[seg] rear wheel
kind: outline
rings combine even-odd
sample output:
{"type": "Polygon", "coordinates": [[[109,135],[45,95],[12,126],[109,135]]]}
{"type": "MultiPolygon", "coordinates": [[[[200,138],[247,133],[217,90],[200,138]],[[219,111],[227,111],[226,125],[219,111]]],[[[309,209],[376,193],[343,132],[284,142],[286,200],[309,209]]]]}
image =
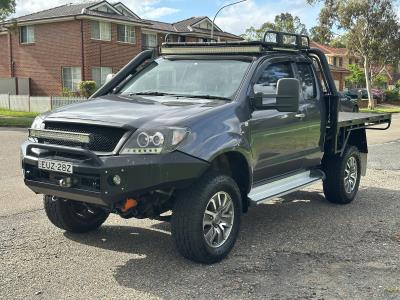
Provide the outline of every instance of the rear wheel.
{"type": "Polygon", "coordinates": [[[333,203],[344,204],[352,202],[357,194],[361,176],[361,164],[359,151],[355,146],[351,146],[346,149],[344,154],[326,158],[324,161],[324,166],[326,177],[323,183],[324,194],[327,200],[333,203]]]}
{"type": "Polygon", "coordinates": [[[89,232],[96,229],[102,225],[108,217],[109,213],[100,207],[91,205],[76,201],[53,197],[54,196],[44,196],[44,207],[48,218],[53,224],[59,228],[70,232],[79,233],[89,232]]]}
{"type": "Polygon", "coordinates": [[[241,206],[241,195],[238,187],[234,180],[227,176],[218,174],[206,174],[202,179],[193,186],[177,194],[174,204],[171,226],[173,239],[178,250],[183,256],[194,261],[208,264],[217,262],[226,257],[233,247],[237,238],[240,224],[241,206]]]}

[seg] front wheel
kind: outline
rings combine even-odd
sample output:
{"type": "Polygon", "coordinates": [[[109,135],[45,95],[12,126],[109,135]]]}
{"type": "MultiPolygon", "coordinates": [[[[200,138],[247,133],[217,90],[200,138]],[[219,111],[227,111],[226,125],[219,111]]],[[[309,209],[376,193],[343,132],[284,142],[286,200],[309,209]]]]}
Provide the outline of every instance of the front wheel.
{"type": "Polygon", "coordinates": [[[338,155],[331,157],[327,157],[324,161],[324,166],[326,177],[323,183],[324,194],[327,200],[333,203],[342,204],[347,204],[353,201],[358,191],[361,175],[361,163],[359,150],[353,146],[347,148],[342,156],[338,155]]]}
{"type": "Polygon", "coordinates": [[[54,196],[44,196],[44,206],[48,219],[57,227],[64,230],[75,233],[82,233],[94,230],[101,226],[109,216],[109,212],[105,211],[103,208],[91,205],[76,201],[53,197],[54,196]]]}
{"type": "Polygon", "coordinates": [[[198,182],[193,186],[186,190],[179,192],[175,199],[171,225],[173,238],[178,251],[185,257],[197,262],[209,264],[217,262],[226,257],[233,247],[238,235],[242,208],[241,207],[241,195],[238,187],[234,180],[227,176],[218,174],[208,173],[198,182]]]}

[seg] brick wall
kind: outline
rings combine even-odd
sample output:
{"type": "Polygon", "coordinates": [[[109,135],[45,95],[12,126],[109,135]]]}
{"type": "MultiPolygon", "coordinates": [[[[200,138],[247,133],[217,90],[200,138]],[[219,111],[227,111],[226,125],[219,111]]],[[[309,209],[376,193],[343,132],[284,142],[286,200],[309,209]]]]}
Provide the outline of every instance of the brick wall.
{"type": "Polygon", "coordinates": [[[136,43],[132,44],[117,42],[117,24],[111,23],[112,28],[111,41],[100,41],[91,39],[91,23],[88,19],[84,21],[84,45],[85,61],[84,80],[92,80],[92,67],[112,67],[114,74],[118,71],[132,59],[136,55],[141,52],[141,28],[136,26],[136,43]]]}
{"type": "Polygon", "coordinates": [[[346,78],[347,74],[341,72],[337,72],[333,71],[332,74],[333,78],[335,81],[339,81],[339,86],[337,87],[339,91],[343,91],[343,90],[345,87],[345,76],[346,78]]]}
{"type": "Polygon", "coordinates": [[[70,21],[47,24],[39,24],[35,25],[35,43],[31,44],[20,44],[18,33],[12,35],[13,57],[15,64],[15,77],[27,77],[31,78],[31,95],[59,95],[62,89],[62,66],[81,66],[81,46],[80,21],[70,21]]]}
{"type": "Polygon", "coordinates": [[[1,34],[0,37],[0,77],[9,77],[11,76],[10,71],[9,50],[9,38],[8,34],[1,34]]]}

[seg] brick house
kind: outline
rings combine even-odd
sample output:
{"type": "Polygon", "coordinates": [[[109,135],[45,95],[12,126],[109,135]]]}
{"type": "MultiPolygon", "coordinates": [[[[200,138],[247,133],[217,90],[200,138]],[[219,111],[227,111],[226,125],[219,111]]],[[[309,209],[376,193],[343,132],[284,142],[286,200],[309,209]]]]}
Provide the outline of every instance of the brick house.
{"type": "Polygon", "coordinates": [[[348,50],[345,48],[337,48],[315,42],[311,42],[311,47],[316,48],[322,50],[327,58],[336,86],[339,91],[343,91],[345,87],[345,77],[349,75],[350,73],[348,69],[348,64],[360,64],[361,60],[357,57],[349,54],[348,50]]]}
{"type": "MultiPolygon", "coordinates": [[[[94,80],[99,85],[103,84],[107,74],[117,72],[138,53],[145,49],[153,48],[158,49],[159,45],[166,40],[186,42],[209,41],[212,22],[208,17],[194,17],[171,24],[155,21],[142,19],[123,4],[119,3],[111,4],[105,0],[97,3],[73,4],[64,5],[17,18],[0,24],[0,78],[30,78],[30,95],[59,95],[64,87],[76,92],[79,82],[85,80],[94,80]]],[[[215,38],[222,41],[242,40],[239,36],[228,33],[215,26],[215,38]]]]}

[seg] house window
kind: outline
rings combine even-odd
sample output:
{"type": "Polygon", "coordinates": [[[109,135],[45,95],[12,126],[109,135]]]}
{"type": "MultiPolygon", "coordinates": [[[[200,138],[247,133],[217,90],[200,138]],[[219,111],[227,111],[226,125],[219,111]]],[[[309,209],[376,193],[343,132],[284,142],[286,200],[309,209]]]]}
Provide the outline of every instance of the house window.
{"type": "Polygon", "coordinates": [[[92,80],[96,82],[96,87],[98,88],[102,86],[106,81],[107,75],[112,74],[112,68],[110,67],[93,67],[92,70],[92,80]]]}
{"type": "Polygon", "coordinates": [[[339,57],[339,67],[342,67],[343,65],[343,58],[341,57],[339,57]]]}
{"type": "Polygon", "coordinates": [[[91,38],[96,40],[111,41],[111,23],[107,22],[103,22],[93,21],[91,23],[91,38]]]}
{"type": "Polygon", "coordinates": [[[30,43],[34,43],[35,41],[34,27],[32,26],[21,26],[20,29],[20,42],[24,44],[30,43]]]}
{"type": "Polygon", "coordinates": [[[122,42],[134,44],[136,43],[136,40],[135,27],[126,25],[122,25],[118,24],[117,27],[117,41],[122,42]]]}
{"type": "Polygon", "coordinates": [[[82,80],[81,79],[81,68],[79,67],[63,67],[62,70],[62,78],[63,88],[67,88],[71,91],[75,92],[79,91],[79,84],[82,80]]]}
{"type": "Polygon", "coordinates": [[[333,60],[333,65],[336,66],[337,64],[337,57],[334,57],[333,60]]]}
{"type": "Polygon", "coordinates": [[[157,47],[158,43],[157,42],[157,34],[150,33],[146,33],[142,35],[142,42],[143,46],[145,49],[149,48],[153,48],[157,47]]]}

